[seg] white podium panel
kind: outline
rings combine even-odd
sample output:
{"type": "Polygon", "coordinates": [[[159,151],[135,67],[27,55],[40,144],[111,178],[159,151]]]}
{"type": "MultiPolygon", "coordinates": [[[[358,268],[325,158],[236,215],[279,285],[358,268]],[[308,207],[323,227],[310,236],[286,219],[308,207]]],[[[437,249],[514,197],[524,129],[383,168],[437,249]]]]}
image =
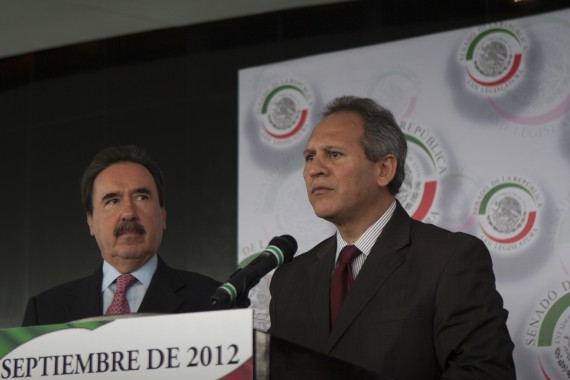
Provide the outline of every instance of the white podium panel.
{"type": "Polygon", "coordinates": [[[253,379],[253,317],[251,308],[221,311],[168,315],[144,316],[112,319],[104,318],[62,324],[0,330],[0,379],[17,379],[21,378],[40,379],[164,379],[221,379],[230,380],[253,379]]]}

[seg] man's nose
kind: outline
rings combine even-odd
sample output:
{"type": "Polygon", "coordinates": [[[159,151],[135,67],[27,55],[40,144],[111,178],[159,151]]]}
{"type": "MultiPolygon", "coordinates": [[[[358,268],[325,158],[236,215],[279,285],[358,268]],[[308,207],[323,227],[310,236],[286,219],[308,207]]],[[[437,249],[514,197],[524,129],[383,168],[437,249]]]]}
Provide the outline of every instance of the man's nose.
{"type": "Polygon", "coordinates": [[[307,163],[306,170],[308,175],[312,177],[323,175],[327,175],[325,174],[329,172],[323,160],[320,155],[315,155],[310,162],[307,163]]]}
{"type": "Polygon", "coordinates": [[[123,201],[121,212],[121,220],[126,221],[133,220],[137,218],[136,206],[135,205],[134,201],[130,199],[123,201]]]}

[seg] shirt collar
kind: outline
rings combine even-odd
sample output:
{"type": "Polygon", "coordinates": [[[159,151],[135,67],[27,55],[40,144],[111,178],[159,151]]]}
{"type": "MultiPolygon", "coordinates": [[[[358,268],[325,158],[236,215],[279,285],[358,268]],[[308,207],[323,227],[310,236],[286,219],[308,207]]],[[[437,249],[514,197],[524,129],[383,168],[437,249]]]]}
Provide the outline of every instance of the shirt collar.
{"type": "MultiPolygon", "coordinates": [[[[147,288],[150,284],[152,278],[157,267],[158,261],[157,255],[155,255],[141,267],[135,271],[131,273],[141,283],[147,288]]],[[[121,273],[119,272],[111,265],[108,262],[104,261],[102,270],[103,272],[103,278],[101,287],[101,291],[103,291],[110,286],[121,273]]]]}
{"type": "MultiPolygon", "coordinates": [[[[376,241],[380,235],[383,229],[394,213],[396,206],[396,202],[395,198],[389,207],[376,222],[369,227],[358,239],[354,244],[363,254],[367,257],[376,241]]],[[[336,237],[337,241],[337,247],[336,258],[338,259],[340,252],[345,246],[350,245],[341,236],[337,229],[336,237]]]]}

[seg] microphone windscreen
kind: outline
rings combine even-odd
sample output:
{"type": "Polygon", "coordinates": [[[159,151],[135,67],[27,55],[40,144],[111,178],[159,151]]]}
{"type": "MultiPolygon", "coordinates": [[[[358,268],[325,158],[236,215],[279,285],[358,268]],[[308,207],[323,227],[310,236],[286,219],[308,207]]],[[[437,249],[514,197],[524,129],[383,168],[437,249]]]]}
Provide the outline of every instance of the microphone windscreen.
{"type": "Polygon", "coordinates": [[[279,240],[282,244],[276,245],[282,250],[284,257],[284,262],[288,262],[292,260],[293,257],[297,250],[298,246],[297,241],[290,235],[281,235],[281,236],[274,238],[279,240]]]}

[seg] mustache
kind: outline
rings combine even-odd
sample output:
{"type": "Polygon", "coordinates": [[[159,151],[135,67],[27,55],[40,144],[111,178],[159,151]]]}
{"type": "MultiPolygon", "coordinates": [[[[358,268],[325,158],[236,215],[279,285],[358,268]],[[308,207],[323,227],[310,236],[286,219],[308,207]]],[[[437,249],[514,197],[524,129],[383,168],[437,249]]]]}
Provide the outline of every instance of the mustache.
{"type": "Polygon", "coordinates": [[[132,233],[143,234],[146,232],[143,226],[136,221],[132,220],[130,221],[122,222],[115,228],[114,233],[115,237],[118,237],[126,233],[132,233]]]}

